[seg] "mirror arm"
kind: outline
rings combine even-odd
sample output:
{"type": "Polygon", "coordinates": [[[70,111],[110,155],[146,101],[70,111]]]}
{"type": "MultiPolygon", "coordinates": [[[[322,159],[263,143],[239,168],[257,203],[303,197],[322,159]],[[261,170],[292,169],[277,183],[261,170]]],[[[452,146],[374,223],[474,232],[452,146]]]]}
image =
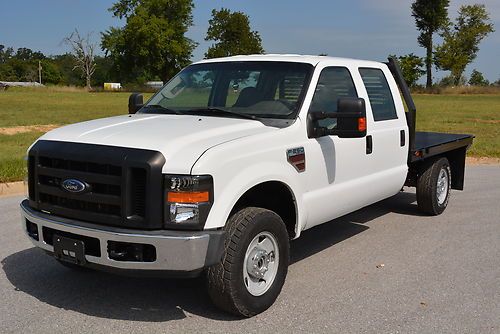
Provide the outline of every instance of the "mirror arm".
{"type": "Polygon", "coordinates": [[[311,112],[310,115],[311,119],[315,121],[319,120],[335,118],[360,118],[365,116],[362,113],[358,112],[343,112],[341,113],[337,112],[333,113],[319,112],[311,112]]]}

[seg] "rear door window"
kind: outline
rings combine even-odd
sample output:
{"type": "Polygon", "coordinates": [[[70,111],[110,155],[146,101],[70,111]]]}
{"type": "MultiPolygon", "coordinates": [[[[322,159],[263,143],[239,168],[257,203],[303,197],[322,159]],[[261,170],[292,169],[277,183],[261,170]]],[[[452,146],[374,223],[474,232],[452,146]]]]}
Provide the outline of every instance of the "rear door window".
{"type": "Polygon", "coordinates": [[[374,68],[360,68],[359,71],[368,94],[373,115],[375,121],[380,121],[397,119],[397,115],[392,94],[385,76],[382,70],[374,68]]]}

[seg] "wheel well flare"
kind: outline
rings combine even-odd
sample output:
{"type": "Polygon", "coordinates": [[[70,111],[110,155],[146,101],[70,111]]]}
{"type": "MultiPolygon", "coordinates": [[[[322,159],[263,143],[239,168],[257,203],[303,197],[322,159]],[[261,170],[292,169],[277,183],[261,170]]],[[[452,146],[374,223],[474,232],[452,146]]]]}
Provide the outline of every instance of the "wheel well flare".
{"type": "Polygon", "coordinates": [[[230,216],[242,209],[246,207],[261,207],[272,211],[279,215],[285,224],[290,237],[291,238],[295,237],[297,221],[297,217],[296,202],[293,194],[290,188],[285,184],[279,181],[269,181],[257,185],[245,192],[239,199],[232,209],[230,216]]]}

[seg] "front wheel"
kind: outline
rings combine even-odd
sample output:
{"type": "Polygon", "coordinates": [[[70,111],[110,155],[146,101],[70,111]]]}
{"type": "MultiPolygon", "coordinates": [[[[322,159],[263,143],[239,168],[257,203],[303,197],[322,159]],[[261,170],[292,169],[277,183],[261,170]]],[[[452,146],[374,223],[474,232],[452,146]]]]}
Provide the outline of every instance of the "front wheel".
{"type": "Polygon", "coordinates": [[[451,172],[449,163],[446,158],[441,158],[423,168],[422,172],[418,178],[416,190],[417,190],[417,201],[419,209],[423,212],[432,215],[440,215],[446,208],[449,200],[451,189],[451,172]]]}
{"type": "Polygon", "coordinates": [[[289,260],[289,237],[285,226],[281,218],[274,212],[262,208],[251,207],[240,210],[228,220],[226,228],[225,252],[221,262],[209,268],[207,273],[209,294],[214,304],[225,310],[238,315],[249,317],[253,316],[264,311],[272,305],[280,293],[286,277],[289,260]]]}

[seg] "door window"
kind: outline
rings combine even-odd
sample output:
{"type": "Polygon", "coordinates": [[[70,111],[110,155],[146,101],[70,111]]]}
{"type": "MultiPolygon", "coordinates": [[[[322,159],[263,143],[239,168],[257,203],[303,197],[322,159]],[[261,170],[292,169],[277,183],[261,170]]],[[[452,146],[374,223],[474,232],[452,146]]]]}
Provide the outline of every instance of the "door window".
{"type": "Polygon", "coordinates": [[[371,107],[375,121],[382,121],[386,120],[397,119],[397,116],[393,98],[391,91],[384,74],[381,69],[369,68],[360,68],[359,71],[363,81],[369,97],[371,107]]]}
{"type": "MultiPolygon", "coordinates": [[[[320,112],[333,113],[337,112],[337,104],[339,98],[348,97],[358,97],[351,75],[348,69],[344,67],[329,67],[322,70],[313,98],[310,109],[313,112],[320,112]]],[[[319,126],[328,128],[329,129],[334,129],[337,124],[337,120],[332,118],[318,121],[319,126]]]]}

